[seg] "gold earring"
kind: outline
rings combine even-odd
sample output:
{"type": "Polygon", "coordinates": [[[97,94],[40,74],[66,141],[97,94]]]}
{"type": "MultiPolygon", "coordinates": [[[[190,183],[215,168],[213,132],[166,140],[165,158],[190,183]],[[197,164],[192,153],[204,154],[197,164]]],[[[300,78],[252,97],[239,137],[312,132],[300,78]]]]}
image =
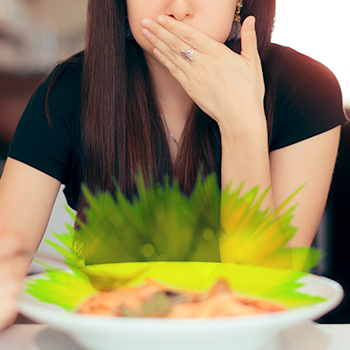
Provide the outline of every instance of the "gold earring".
{"type": "Polygon", "coordinates": [[[239,22],[241,21],[241,15],[240,17],[241,10],[243,6],[243,0],[239,0],[239,2],[238,2],[234,18],[234,21],[239,22]]]}
{"type": "Polygon", "coordinates": [[[241,15],[240,17],[242,6],[243,8],[243,0],[239,0],[234,17],[234,18],[231,30],[229,36],[228,35],[227,41],[231,42],[237,40],[239,40],[241,37],[241,15]]]}

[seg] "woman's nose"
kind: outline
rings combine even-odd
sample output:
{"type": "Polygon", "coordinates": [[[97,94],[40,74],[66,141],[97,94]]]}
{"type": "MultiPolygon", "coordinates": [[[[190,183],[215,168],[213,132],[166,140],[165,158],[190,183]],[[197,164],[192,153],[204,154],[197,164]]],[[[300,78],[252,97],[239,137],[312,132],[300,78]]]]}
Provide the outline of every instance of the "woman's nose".
{"type": "Polygon", "coordinates": [[[193,1],[191,0],[169,0],[168,2],[168,6],[166,11],[166,15],[171,16],[178,20],[182,21],[184,19],[188,16],[192,16],[193,14],[193,1]]]}

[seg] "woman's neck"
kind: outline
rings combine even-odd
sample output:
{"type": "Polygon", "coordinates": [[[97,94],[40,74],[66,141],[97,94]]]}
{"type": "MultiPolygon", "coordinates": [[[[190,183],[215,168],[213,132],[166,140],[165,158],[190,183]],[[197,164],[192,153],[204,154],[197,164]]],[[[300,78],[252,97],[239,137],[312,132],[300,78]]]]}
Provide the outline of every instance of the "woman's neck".
{"type": "Polygon", "coordinates": [[[165,120],[165,128],[167,132],[169,147],[173,165],[176,163],[179,149],[178,145],[181,143],[181,137],[188,117],[189,111],[193,103],[178,81],[171,75],[167,68],[161,65],[152,57],[147,57],[147,54],[146,57],[154,84],[162,115],[165,120]]]}
{"type": "Polygon", "coordinates": [[[180,83],[174,78],[166,68],[155,61],[155,58],[150,58],[146,56],[146,57],[151,74],[159,101],[162,113],[170,124],[185,123],[187,119],[188,112],[193,103],[193,102],[182,87],[180,83]]]}

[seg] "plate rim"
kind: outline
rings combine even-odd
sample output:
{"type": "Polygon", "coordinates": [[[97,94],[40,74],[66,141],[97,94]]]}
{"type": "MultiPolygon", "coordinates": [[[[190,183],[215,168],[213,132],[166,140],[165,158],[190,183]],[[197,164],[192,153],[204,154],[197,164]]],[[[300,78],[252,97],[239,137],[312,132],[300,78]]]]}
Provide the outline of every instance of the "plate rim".
{"type": "Polygon", "coordinates": [[[100,326],[112,329],[120,328],[125,329],[139,327],[145,330],[150,330],[156,327],[159,331],[159,327],[166,329],[182,325],[181,329],[189,326],[192,330],[199,327],[221,328],[224,324],[229,328],[246,328],[246,325],[260,324],[262,319],[268,325],[283,322],[285,318],[292,316],[298,320],[313,320],[325,314],[339,305],[344,295],[343,287],[337,282],[329,278],[312,274],[307,274],[299,279],[305,283],[309,279],[316,279],[329,286],[333,289],[334,293],[333,297],[323,302],[313,305],[303,306],[290,310],[258,315],[252,315],[232,317],[219,317],[195,319],[183,318],[177,319],[155,318],[133,318],[111,317],[91,315],[79,314],[72,311],[68,311],[56,305],[40,301],[24,290],[28,279],[39,278],[45,276],[45,272],[29,276],[23,281],[23,286],[19,295],[18,304],[19,311],[25,316],[40,322],[48,323],[57,326],[63,319],[67,326],[78,323],[85,328],[91,325],[95,328],[97,319],[100,326]],[[38,317],[35,315],[35,311],[40,314],[48,312],[50,316],[38,317]]]}

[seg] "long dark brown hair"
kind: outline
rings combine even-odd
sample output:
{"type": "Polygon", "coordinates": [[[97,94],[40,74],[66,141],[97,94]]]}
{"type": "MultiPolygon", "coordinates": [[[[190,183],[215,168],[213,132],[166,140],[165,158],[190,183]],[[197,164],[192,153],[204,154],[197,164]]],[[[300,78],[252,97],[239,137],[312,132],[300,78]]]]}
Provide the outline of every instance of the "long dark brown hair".
{"type": "MultiPolygon", "coordinates": [[[[83,68],[81,98],[81,120],[82,142],[81,149],[82,169],[82,180],[93,193],[98,188],[114,193],[113,176],[117,179],[120,188],[129,199],[135,192],[134,176],[139,166],[146,179],[149,169],[156,181],[162,182],[165,175],[178,179],[180,187],[186,194],[190,194],[193,188],[200,168],[205,176],[215,171],[220,181],[221,167],[221,139],[217,123],[194,105],[189,115],[182,136],[178,159],[174,167],[172,164],[166,134],[155,95],[155,90],[143,52],[135,40],[126,40],[126,31],[128,27],[127,17],[126,0],[88,0],[86,43],[83,68]]],[[[270,130],[272,125],[274,98],[270,66],[267,60],[275,14],[275,0],[245,0],[241,14],[242,22],[249,15],[255,15],[258,47],[262,62],[265,82],[265,110],[270,130]]],[[[59,66],[53,74],[50,87],[68,64],[77,57],[73,57],[59,66]]],[[[241,49],[240,40],[225,43],[238,54],[241,49]]],[[[85,200],[81,196],[78,212],[86,205],[85,200]]]]}

